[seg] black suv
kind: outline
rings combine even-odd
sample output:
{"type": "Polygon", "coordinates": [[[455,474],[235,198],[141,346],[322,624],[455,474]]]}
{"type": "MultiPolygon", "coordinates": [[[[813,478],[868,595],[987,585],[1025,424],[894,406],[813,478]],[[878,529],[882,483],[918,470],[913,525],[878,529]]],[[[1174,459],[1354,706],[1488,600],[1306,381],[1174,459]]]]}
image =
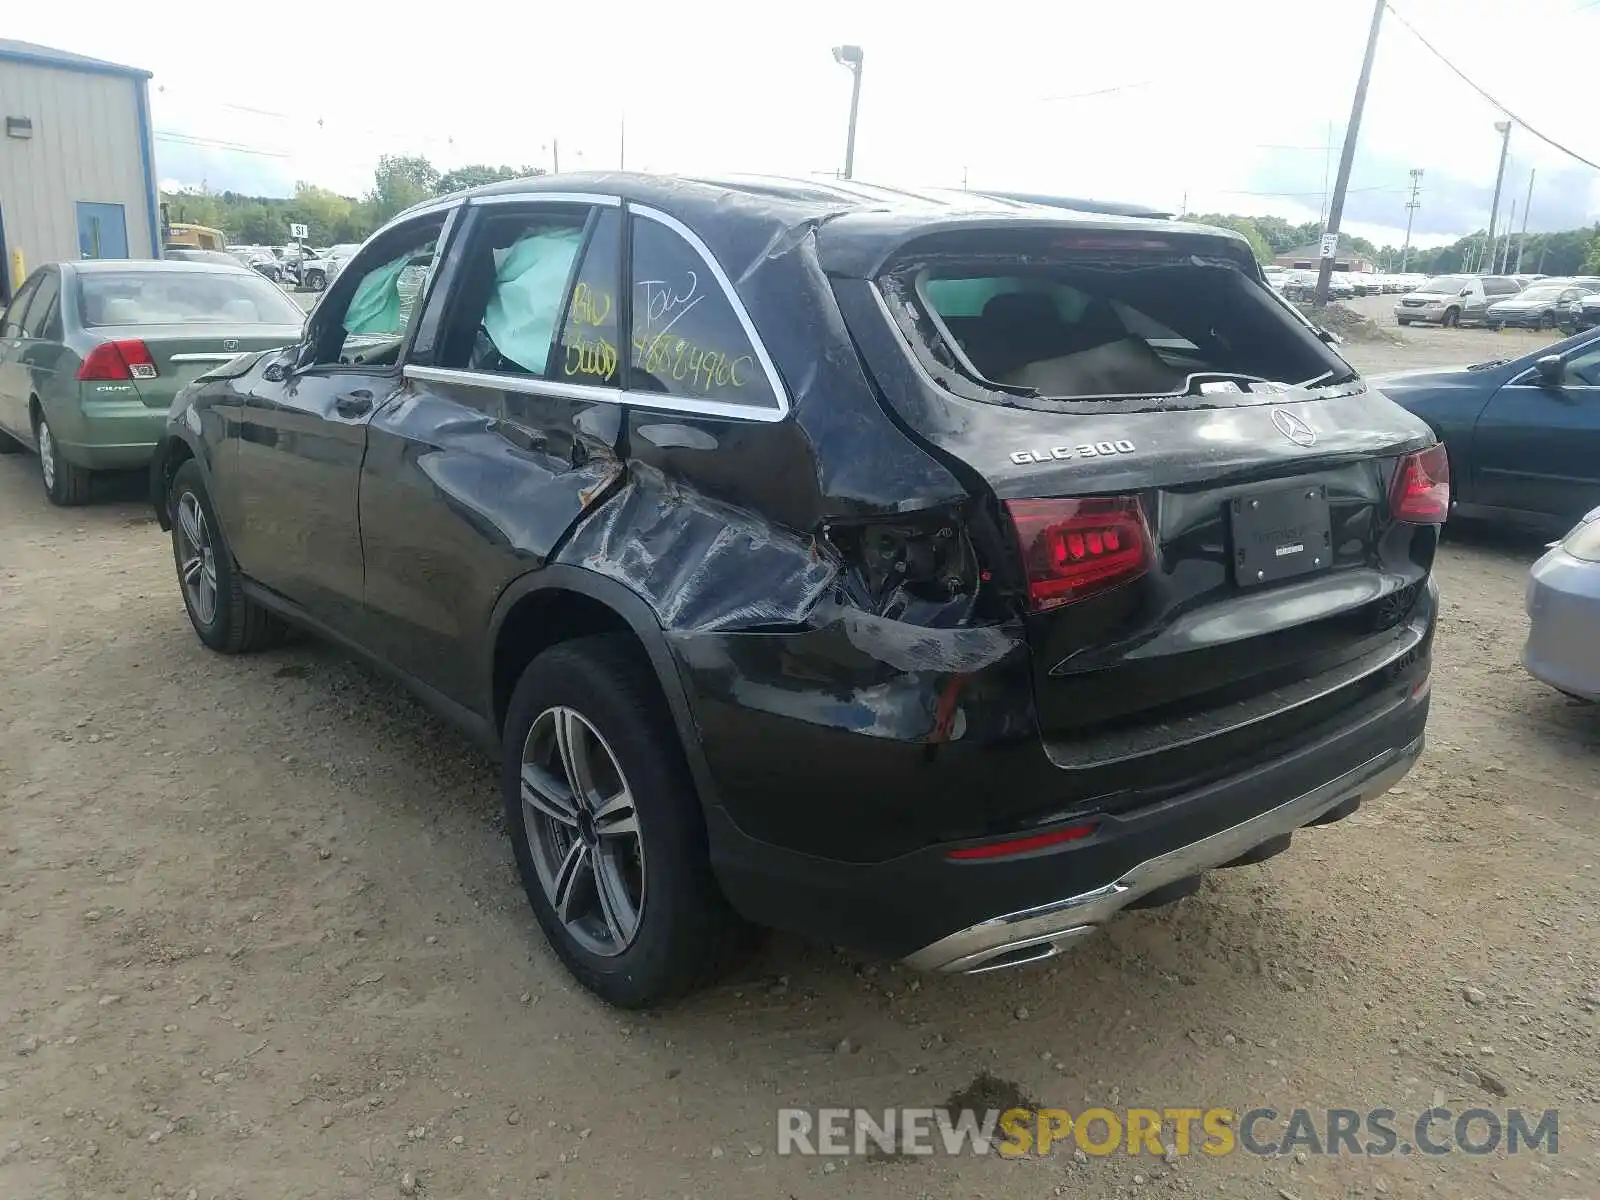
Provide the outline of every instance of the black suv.
{"type": "Polygon", "coordinates": [[[1293,830],[1339,819],[1404,775],[1423,747],[1436,594],[1430,570],[1448,498],[1447,464],[1425,425],[1374,391],[1267,286],[1240,236],[1190,224],[772,179],[699,180],[596,173],[500,183],[416,207],[377,232],[329,289],[293,348],[239,357],[193,383],[175,402],[151,480],[193,625],[204,644],[229,654],[265,646],[291,624],[330,636],[390,671],[497,751],[516,858],[537,920],[574,976],[612,1003],[647,1005],[702,981],[750,925],[780,926],[933,970],[976,973],[1045,959],[1126,907],[1183,896],[1208,868],[1258,861],[1286,848],[1293,830]]]}

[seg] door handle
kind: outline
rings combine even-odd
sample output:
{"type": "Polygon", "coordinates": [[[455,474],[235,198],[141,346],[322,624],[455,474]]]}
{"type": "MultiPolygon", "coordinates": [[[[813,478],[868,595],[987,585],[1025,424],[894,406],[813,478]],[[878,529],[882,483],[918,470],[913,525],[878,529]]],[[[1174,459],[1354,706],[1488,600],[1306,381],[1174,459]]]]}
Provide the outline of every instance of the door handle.
{"type": "Polygon", "coordinates": [[[340,395],[335,402],[336,413],[347,418],[355,418],[365,415],[373,409],[373,397],[370,391],[363,389],[340,395]]]}

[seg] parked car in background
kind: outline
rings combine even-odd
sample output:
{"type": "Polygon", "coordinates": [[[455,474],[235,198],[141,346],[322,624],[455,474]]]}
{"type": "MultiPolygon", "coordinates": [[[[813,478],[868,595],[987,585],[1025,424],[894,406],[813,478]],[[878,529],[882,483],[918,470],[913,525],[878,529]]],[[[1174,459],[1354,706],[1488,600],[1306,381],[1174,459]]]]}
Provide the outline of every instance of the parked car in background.
{"type": "Polygon", "coordinates": [[[1530,571],[1525,597],[1529,628],[1524,650],[1524,665],[1531,675],[1570,696],[1589,701],[1600,700],[1600,507],[1588,511],[1560,542],[1552,545],[1530,571]]]}
{"type": "Polygon", "coordinates": [[[229,654],[266,645],[287,621],[329,634],[387,668],[497,750],[509,833],[529,904],[556,953],[582,984],[617,1005],[648,1005],[693,987],[724,961],[744,918],[942,972],[979,972],[1047,959],[1130,904],[1153,905],[1193,892],[1203,871],[1276,855],[1302,827],[1339,820],[1402,777],[1422,748],[1436,595],[1430,572],[1448,496],[1444,457],[1425,425],[1384,398],[1265,289],[1243,238],[1193,224],[987,204],[870,198],[814,180],[718,184],[608,172],[496,183],[411,209],[377,233],[333,280],[294,348],[238,359],[182,394],[152,472],[153,502],[172,535],[181,599],[203,644],[229,654]]]}
{"type": "Polygon", "coordinates": [[[1597,285],[1578,283],[1574,281],[1543,279],[1532,283],[1517,295],[1491,303],[1486,310],[1485,323],[1491,329],[1518,327],[1553,330],[1559,327],[1574,326],[1573,312],[1582,299],[1600,289],[1597,285]]]}
{"type": "Polygon", "coordinates": [[[1463,274],[1432,277],[1395,304],[1393,311],[1398,323],[1402,326],[1418,323],[1436,323],[1446,327],[1484,323],[1490,303],[1520,294],[1520,285],[1509,276],[1480,276],[1463,274]]]}
{"type": "Polygon", "coordinates": [[[0,453],[28,449],[38,452],[43,484],[52,503],[76,505],[88,500],[93,471],[146,467],[163,431],[166,413],[178,390],[206,370],[249,350],[280,346],[298,339],[304,315],[282,291],[220,252],[178,248],[163,261],[97,260],[46,265],[30,275],[6,309],[0,334],[0,453]]]}
{"type": "MultiPolygon", "coordinates": [[[[1315,296],[1319,274],[1314,271],[1295,270],[1286,278],[1282,291],[1286,299],[1302,302],[1311,301],[1315,296]]],[[[1330,276],[1328,295],[1334,299],[1347,299],[1355,296],[1355,290],[1348,277],[1348,272],[1335,272],[1330,276]]]]}
{"type": "Polygon", "coordinates": [[[322,291],[338,276],[343,267],[360,249],[359,244],[337,244],[315,257],[302,260],[300,267],[300,286],[313,291],[322,291]]]}
{"type": "Polygon", "coordinates": [[[1543,534],[1558,534],[1600,502],[1600,334],[1591,331],[1513,359],[1492,361],[1457,370],[1420,371],[1374,377],[1370,383],[1429,423],[1449,451],[1454,513],[1530,528],[1543,534]]]}
{"type": "Polygon", "coordinates": [[[1379,277],[1371,272],[1340,272],[1346,278],[1352,289],[1352,294],[1356,296],[1363,296],[1380,294],[1382,289],[1379,277]]]}
{"type": "Polygon", "coordinates": [[[1571,310],[1571,326],[1569,332],[1576,333],[1600,327],[1600,292],[1583,297],[1571,310]]]}
{"type": "Polygon", "coordinates": [[[268,248],[252,246],[232,247],[229,252],[241,263],[273,282],[279,282],[283,277],[283,270],[281,262],[268,248]]]}

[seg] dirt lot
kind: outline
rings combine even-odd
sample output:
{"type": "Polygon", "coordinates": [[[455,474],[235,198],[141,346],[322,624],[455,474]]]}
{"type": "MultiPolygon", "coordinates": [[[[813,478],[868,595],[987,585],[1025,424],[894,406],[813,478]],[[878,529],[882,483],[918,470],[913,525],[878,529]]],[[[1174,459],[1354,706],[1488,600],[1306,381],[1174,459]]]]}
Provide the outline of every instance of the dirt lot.
{"type": "MultiPolygon", "coordinates": [[[[1537,544],[1453,530],[1438,570],[1445,595],[1428,755],[1393,793],[1343,824],[1302,834],[1289,855],[1215,876],[1200,895],[1166,910],[1130,916],[1053,967],[965,980],[926,978],[777,936],[737,979],[670,1012],[636,1017],[605,1010],[572,986],[541,942],[514,879],[490,765],[405,697],[337,654],[307,641],[258,657],[228,660],[202,651],[183,619],[167,544],[141,502],[136,482],[86,510],[48,508],[28,457],[0,460],[0,858],[0,1198],[63,1197],[929,1197],[1589,1197],[1600,1196],[1600,784],[1600,715],[1534,683],[1519,668],[1523,579],[1537,544]],[[1407,1117],[1431,1106],[1560,1109],[1560,1154],[1506,1156],[1129,1158],[803,1159],[775,1155],[775,1110],[783,1105],[937,1105],[985,1071],[1050,1106],[1391,1107],[1407,1117]]],[[[1400,345],[1349,348],[1370,370],[1497,356],[1521,336],[1421,330],[1400,345]]]]}

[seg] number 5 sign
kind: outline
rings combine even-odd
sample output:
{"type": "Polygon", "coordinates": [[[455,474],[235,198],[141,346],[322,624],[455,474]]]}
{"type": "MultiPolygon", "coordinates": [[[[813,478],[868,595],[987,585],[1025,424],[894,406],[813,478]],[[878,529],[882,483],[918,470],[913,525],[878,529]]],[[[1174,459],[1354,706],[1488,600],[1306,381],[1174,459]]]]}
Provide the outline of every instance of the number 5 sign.
{"type": "Polygon", "coordinates": [[[1326,259],[1335,258],[1337,253],[1338,235],[1334,234],[1325,234],[1321,237],[1320,248],[1320,257],[1326,259]]]}

